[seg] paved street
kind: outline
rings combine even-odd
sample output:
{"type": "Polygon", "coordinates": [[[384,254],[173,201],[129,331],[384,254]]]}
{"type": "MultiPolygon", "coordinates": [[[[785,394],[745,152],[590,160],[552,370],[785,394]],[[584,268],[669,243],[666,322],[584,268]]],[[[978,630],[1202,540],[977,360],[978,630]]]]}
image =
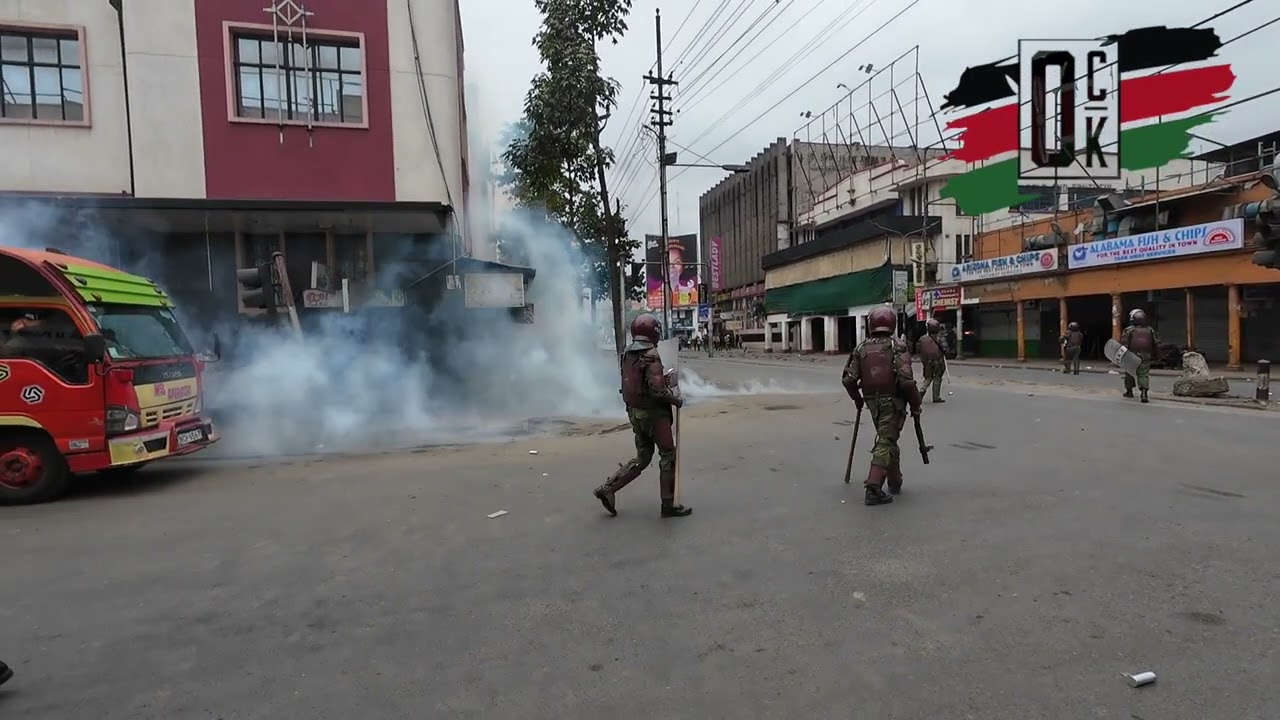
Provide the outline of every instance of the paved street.
{"type": "MultiPolygon", "coordinates": [[[[589,491],[631,453],[631,437],[608,418],[583,424],[566,437],[522,437],[485,445],[430,447],[364,456],[175,463],[123,484],[86,483],[63,503],[0,510],[0,656],[18,675],[0,691],[0,716],[9,719],[231,718],[1011,718],[1259,718],[1280,716],[1276,548],[1280,546],[1280,492],[1270,450],[1280,427],[1275,413],[1122,400],[1118,378],[955,367],[947,405],[926,405],[925,428],[936,449],[926,468],[910,442],[904,445],[906,493],[889,507],[864,508],[859,485],[841,483],[853,412],[837,383],[839,361],[779,364],[691,358],[689,366],[716,394],[690,377],[685,387],[703,395],[684,412],[684,498],[696,511],[686,520],[659,520],[656,466],[619,496],[620,517],[608,518],[589,491]],[[1130,690],[1120,673],[1148,670],[1160,676],[1154,686],[1130,690]]],[[[872,434],[864,423],[855,472],[865,474],[872,434]]]]}

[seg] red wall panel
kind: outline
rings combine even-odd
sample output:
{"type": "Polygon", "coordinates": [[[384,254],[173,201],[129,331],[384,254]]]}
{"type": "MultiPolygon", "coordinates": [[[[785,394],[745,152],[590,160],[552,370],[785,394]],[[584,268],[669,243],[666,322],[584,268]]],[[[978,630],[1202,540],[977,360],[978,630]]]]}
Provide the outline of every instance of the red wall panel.
{"type": "Polygon", "coordinates": [[[234,122],[228,101],[231,57],[227,42],[227,22],[271,26],[271,15],[262,9],[273,0],[195,0],[207,197],[219,199],[259,199],[395,201],[393,130],[391,116],[387,0],[298,0],[298,4],[315,13],[307,18],[308,31],[320,35],[327,31],[363,34],[366,104],[367,127],[314,127],[310,144],[306,125],[285,124],[283,144],[278,123],[234,122]]]}

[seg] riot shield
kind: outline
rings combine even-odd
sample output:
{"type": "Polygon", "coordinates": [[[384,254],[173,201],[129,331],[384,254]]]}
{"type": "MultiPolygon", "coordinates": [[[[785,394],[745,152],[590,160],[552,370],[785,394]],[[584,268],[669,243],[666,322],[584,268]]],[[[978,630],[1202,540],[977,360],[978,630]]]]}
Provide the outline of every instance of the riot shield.
{"type": "Polygon", "coordinates": [[[1127,374],[1136,378],[1137,369],[1141,363],[1141,358],[1119,342],[1113,339],[1108,339],[1104,349],[1104,355],[1114,364],[1127,374]]]}

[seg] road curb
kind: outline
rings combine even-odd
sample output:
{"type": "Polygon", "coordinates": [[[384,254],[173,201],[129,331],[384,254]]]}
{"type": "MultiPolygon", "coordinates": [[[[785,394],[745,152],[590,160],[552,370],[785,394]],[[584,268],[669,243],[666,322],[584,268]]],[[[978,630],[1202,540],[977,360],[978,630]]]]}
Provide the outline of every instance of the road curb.
{"type": "Polygon", "coordinates": [[[1265,412],[1271,410],[1271,405],[1246,398],[1235,399],[1213,398],[1199,398],[1168,395],[1153,396],[1159,400],[1199,406],[1222,407],[1261,411],[1265,412]]]}
{"type": "MultiPolygon", "coordinates": [[[[948,364],[972,367],[984,367],[996,369],[1012,369],[1038,371],[1063,374],[1059,367],[1025,364],[1014,361],[1006,362],[999,362],[976,360],[953,360],[948,360],[948,364]]],[[[1241,374],[1223,374],[1218,376],[1226,379],[1230,382],[1255,382],[1254,377],[1241,374]]],[[[1151,376],[1178,378],[1183,373],[1173,370],[1150,370],[1151,376]]],[[[1101,374],[1105,375],[1111,374],[1113,370],[1119,375],[1119,370],[1110,367],[1090,369],[1081,368],[1081,373],[1101,374]]]]}

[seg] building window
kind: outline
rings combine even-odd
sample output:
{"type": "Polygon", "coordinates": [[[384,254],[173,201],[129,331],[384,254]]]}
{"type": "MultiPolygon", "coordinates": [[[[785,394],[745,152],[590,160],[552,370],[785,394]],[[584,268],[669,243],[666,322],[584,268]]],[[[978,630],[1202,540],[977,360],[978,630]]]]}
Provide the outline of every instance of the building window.
{"type": "Polygon", "coordinates": [[[972,234],[957,234],[955,237],[955,262],[960,263],[966,262],[972,258],[972,234]]]}
{"type": "Polygon", "coordinates": [[[77,31],[13,30],[0,28],[0,119],[83,124],[86,116],[80,35],[77,31]]]}
{"type": "Polygon", "coordinates": [[[362,52],[358,41],[312,40],[305,47],[301,42],[275,41],[271,37],[254,34],[235,34],[234,39],[235,113],[237,117],[273,121],[307,121],[336,124],[364,124],[364,81],[362,52]]]}
{"type": "Polygon", "coordinates": [[[1033,196],[1033,198],[1026,201],[1016,208],[1020,211],[1025,213],[1036,212],[1053,212],[1057,207],[1058,188],[1054,186],[1030,185],[1023,185],[1018,188],[1020,194],[1033,196]]]}

